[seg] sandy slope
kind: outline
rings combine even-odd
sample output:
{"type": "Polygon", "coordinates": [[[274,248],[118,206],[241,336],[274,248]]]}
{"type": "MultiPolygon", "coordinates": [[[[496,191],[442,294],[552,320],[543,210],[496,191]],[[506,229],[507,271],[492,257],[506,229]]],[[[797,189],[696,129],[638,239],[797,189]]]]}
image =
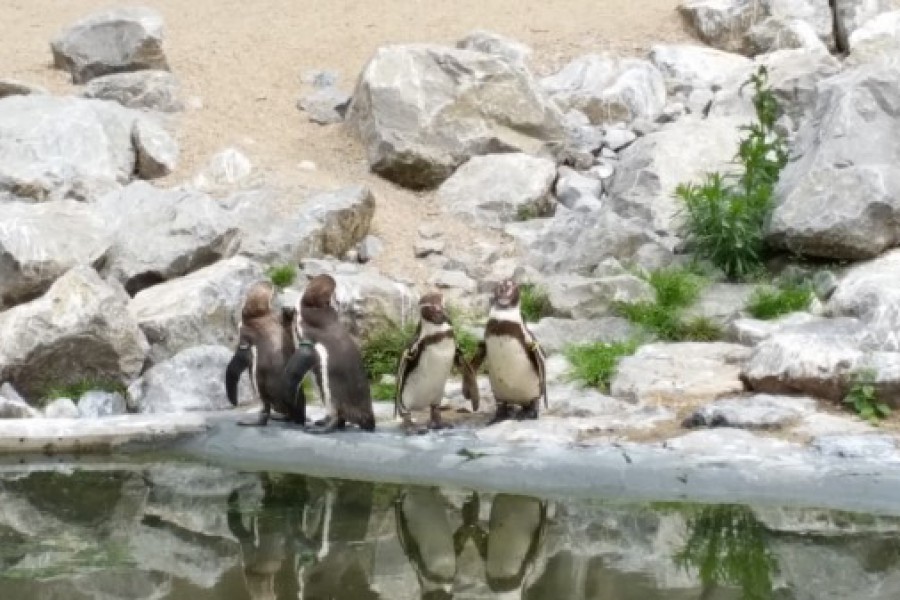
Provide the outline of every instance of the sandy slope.
{"type": "MultiPolygon", "coordinates": [[[[642,53],[654,42],[688,40],[675,9],[679,0],[262,0],[149,0],[145,3],[161,11],[167,21],[167,53],[173,71],[180,77],[188,95],[200,97],[203,107],[186,112],[180,119],[178,135],[182,151],[181,168],[165,183],[173,183],[189,176],[213,153],[227,145],[236,145],[248,154],[256,166],[280,182],[325,187],[364,182],[373,187],[379,201],[374,231],[387,242],[387,250],[377,262],[384,271],[420,282],[428,278],[427,268],[412,258],[411,246],[417,224],[440,214],[430,194],[413,194],[368,174],[361,146],[340,126],[323,127],[309,123],[294,103],[305,90],[301,76],[313,69],[332,69],[340,75],[339,85],[349,91],[366,60],[380,44],[427,41],[450,44],[475,28],[489,29],[519,39],[535,49],[535,70],[542,74],[579,54],[606,49],[642,53]],[[297,168],[301,161],[313,160],[319,168],[311,173],[297,168]]],[[[0,5],[0,74],[40,84],[62,94],[71,89],[67,75],[51,69],[50,40],[60,29],[94,9],[130,3],[105,0],[1,0],[0,5]]],[[[468,246],[474,237],[467,227],[447,223],[455,245],[468,246]]],[[[484,233],[478,239],[492,239],[484,233]]]]}

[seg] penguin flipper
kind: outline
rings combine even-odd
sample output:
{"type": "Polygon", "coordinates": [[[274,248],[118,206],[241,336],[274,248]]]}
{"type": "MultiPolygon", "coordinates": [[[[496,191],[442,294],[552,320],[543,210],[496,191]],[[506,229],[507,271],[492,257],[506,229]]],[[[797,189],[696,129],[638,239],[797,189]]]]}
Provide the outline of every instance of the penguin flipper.
{"type": "Polygon", "coordinates": [[[477,376],[475,371],[466,359],[461,349],[457,346],[454,358],[454,364],[460,372],[462,376],[462,390],[464,398],[471,401],[474,413],[478,411],[480,403],[480,397],[477,382],[477,376]]]}
{"type": "Polygon", "coordinates": [[[298,423],[304,424],[306,420],[306,399],[302,389],[302,383],[308,373],[319,364],[319,356],[311,342],[303,341],[298,346],[285,368],[284,374],[286,390],[285,395],[293,409],[293,417],[298,423]]]}
{"type": "Polygon", "coordinates": [[[249,342],[242,342],[236,350],[226,369],[225,378],[225,385],[227,397],[232,406],[237,406],[238,400],[238,383],[243,372],[250,367],[252,360],[250,346],[249,342]]]}
{"type": "Polygon", "coordinates": [[[472,359],[470,363],[473,373],[477,375],[487,355],[487,348],[486,343],[482,340],[478,345],[476,352],[472,359]]]}
{"type": "Polygon", "coordinates": [[[548,404],[546,380],[546,357],[542,348],[530,330],[525,326],[528,337],[530,338],[530,342],[526,344],[528,352],[532,361],[537,368],[540,384],[540,394],[543,399],[544,409],[548,408],[548,404]]]}
{"type": "Polygon", "coordinates": [[[409,374],[412,366],[412,361],[418,351],[418,346],[414,343],[405,348],[398,361],[398,366],[396,372],[396,376],[394,406],[394,419],[398,416],[405,416],[410,413],[403,403],[402,398],[402,394],[409,374]]]}

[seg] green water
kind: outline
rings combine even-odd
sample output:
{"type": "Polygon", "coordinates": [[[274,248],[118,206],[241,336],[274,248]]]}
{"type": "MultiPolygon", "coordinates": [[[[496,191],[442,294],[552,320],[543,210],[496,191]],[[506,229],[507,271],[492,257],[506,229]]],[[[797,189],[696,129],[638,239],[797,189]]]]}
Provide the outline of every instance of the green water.
{"type": "Polygon", "coordinates": [[[406,487],[269,473],[246,473],[180,462],[9,470],[0,473],[0,600],[164,599],[183,600],[495,598],[631,600],[822,599],[900,598],[900,518],[809,509],[733,505],[631,504],[612,500],[572,501],[449,489],[406,487]]]}

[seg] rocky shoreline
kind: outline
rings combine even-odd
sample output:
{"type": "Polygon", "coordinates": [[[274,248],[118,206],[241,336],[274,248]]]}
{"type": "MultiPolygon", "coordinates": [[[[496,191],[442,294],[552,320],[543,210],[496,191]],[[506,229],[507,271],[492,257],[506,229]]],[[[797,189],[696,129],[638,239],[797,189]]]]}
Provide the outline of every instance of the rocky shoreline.
{"type": "MultiPolygon", "coordinates": [[[[326,70],[314,79],[316,91],[297,105],[322,127],[344,127],[364,144],[370,170],[398,186],[434,192],[443,219],[454,219],[490,239],[459,252],[435,224],[423,223],[410,250],[433,274],[428,282],[473,319],[467,328],[478,334],[487,295],[497,281],[510,276],[547,291],[550,314],[534,324],[535,335],[551,356],[550,410],[537,421],[484,426],[493,404],[484,386],[485,407],[477,415],[456,412],[449,457],[425,454],[445,477],[473,485],[477,464],[516,464],[517,445],[539,450],[533,478],[542,481],[550,459],[585,465],[597,454],[628,490],[639,491],[653,479],[682,489],[649,466],[630,475],[619,463],[624,448],[643,465],[693,465],[702,456],[696,480],[738,495],[756,486],[839,490],[844,476],[866,479],[876,505],[894,487],[898,429],[895,416],[875,427],[841,407],[863,371],[878,403],[900,407],[900,200],[900,180],[895,176],[900,104],[900,15],[886,3],[843,2],[838,15],[799,0],[748,14],[742,2],[689,1],[680,10],[705,45],[657,45],[644,57],[586,54],[543,79],[530,72],[531,51],[521,43],[489,32],[474,32],[451,47],[427,43],[376,48],[351,94],[340,93],[326,70]],[[566,349],[571,343],[626,342],[639,331],[617,307],[659,300],[648,278],[661,269],[685,267],[693,258],[685,244],[676,188],[713,171],[727,172],[755,107],[741,85],[762,65],[781,109],[776,124],[792,155],[781,174],[764,238],[778,252],[768,277],[797,275],[816,284],[810,304],[771,321],[751,317],[747,304],[763,282],[737,283],[715,273],[686,313],[721,333],[715,341],[650,340],[618,363],[606,394],[572,381],[566,349]],[[456,439],[477,441],[473,448],[503,448],[504,461],[456,460],[456,439]]],[[[55,63],[83,88],[78,95],[56,96],[26,83],[0,79],[0,412],[0,453],[108,451],[187,437],[201,455],[223,460],[245,457],[258,468],[348,469],[355,476],[395,476],[383,462],[339,464],[334,444],[401,450],[434,442],[399,438],[390,411],[379,405],[379,433],[368,442],[353,433],[322,440],[274,427],[257,433],[222,433],[231,420],[221,378],[236,337],[242,296],[249,285],[287,264],[301,277],[280,287],[282,302],[292,303],[310,275],[334,274],[343,318],[359,340],[410,321],[423,286],[383,274],[370,263],[384,244],[370,232],[379,200],[370,188],[351,182],[329,190],[274,186],[239,151],[226,147],[188,181],[168,188],[155,184],[178,164],[177,115],[187,104],[165,54],[164,23],[151,8],[96,13],[66,29],[52,44],[55,63]],[[254,454],[254,445],[269,438],[297,451],[296,464],[274,452],[254,454]]],[[[450,388],[447,407],[460,410],[459,389],[450,388]]],[[[588,473],[573,468],[566,488],[588,473]]]]}

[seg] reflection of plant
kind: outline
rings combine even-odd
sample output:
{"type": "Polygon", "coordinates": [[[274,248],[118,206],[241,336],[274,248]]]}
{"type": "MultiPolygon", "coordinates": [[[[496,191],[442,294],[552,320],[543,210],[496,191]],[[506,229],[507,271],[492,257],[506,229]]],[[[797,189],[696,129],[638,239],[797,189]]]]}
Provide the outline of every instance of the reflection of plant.
{"type": "Polygon", "coordinates": [[[736,505],[717,505],[705,507],[687,521],[690,535],[684,547],[675,556],[676,565],[685,570],[692,568],[697,569],[703,587],[708,588],[717,585],[729,585],[738,587],[743,591],[742,600],[766,600],[772,597],[772,573],[777,567],[776,559],[767,546],[764,529],[749,508],[736,505]]]}
{"type": "Polygon", "coordinates": [[[890,416],[891,408],[886,404],[878,400],[874,385],[876,374],[873,370],[867,369],[854,374],[852,386],[843,402],[851,406],[860,417],[874,423],[881,419],[890,416]]]}

